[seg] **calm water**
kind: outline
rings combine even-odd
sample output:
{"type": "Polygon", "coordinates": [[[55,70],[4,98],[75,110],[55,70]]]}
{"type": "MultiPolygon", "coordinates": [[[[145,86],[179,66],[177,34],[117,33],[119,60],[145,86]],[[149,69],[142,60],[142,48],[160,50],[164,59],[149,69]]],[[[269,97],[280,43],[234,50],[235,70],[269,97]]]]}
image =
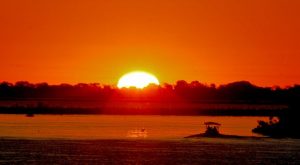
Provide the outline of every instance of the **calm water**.
{"type": "Polygon", "coordinates": [[[0,114],[0,137],[27,138],[50,138],[85,139],[125,139],[136,138],[159,139],[174,139],[181,138],[186,136],[203,132],[205,128],[203,124],[206,121],[211,121],[218,122],[222,124],[220,131],[225,134],[229,134],[251,136],[257,136],[250,131],[257,125],[257,120],[267,120],[267,117],[222,117],[200,116],[132,116],[126,115],[122,116],[116,115],[36,115],[33,117],[27,117],[24,115],[16,115],[0,114]]]}

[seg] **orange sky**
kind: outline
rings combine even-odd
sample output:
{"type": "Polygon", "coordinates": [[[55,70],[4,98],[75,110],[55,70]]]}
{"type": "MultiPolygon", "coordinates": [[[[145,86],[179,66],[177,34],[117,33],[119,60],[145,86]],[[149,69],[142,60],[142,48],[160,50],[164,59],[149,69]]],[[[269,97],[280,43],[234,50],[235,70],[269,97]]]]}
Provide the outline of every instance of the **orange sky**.
{"type": "Polygon", "coordinates": [[[20,80],[27,80],[31,82],[48,82],[52,84],[61,83],[96,82],[108,84],[115,84],[121,75],[131,70],[143,70],[151,72],[158,77],[161,82],[172,83],[180,78],[188,81],[195,80],[208,83],[226,83],[239,80],[248,80],[258,85],[267,86],[277,85],[284,86],[300,83],[300,0],[294,0],[171,0],[154,0],[150,1],[132,0],[87,1],[65,0],[12,0],[0,2],[0,52],[1,58],[0,81],[14,82],[20,80]]]}

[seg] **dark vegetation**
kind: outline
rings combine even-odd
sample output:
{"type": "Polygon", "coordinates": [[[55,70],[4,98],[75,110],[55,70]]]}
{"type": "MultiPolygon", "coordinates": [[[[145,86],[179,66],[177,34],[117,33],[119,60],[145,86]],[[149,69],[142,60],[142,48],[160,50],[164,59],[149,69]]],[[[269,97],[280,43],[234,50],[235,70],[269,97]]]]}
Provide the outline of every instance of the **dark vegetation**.
{"type": "Polygon", "coordinates": [[[231,83],[217,87],[213,84],[209,85],[203,84],[197,81],[189,83],[180,79],[175,85],[166,84],[159,86],[151,85],[146,88],[141,90],[133,88],[127,89],[120,89],[105,85],[101,85],[96,83],[90,84],[86,84],[82,83],[74,85],[65,84],[57,85],[49,85],[46,83],[32,84],[25,81],[21,81],[14,84],[6,82],[0,83],[0,100],[41,99],[69,99],[90,100],[90,99],[107,101],[111,99],[128,101],[129,100],[167,102],[165,101],[175,102],[183,100],[187,102],[218,103],[239,103],[262,104],[266,103],[269,104],[285,104],[300,97],[300,85],[295,85],[291,87],[284,88],[276,87],[258,87],[246,81],[243,81],[231,83]]]}
{"type": "Polygon", "coordinates": [[[284,138],[288,137],[293,138],[300,138],[299,115],[300,108],[299,103],[291,103],[290,107],[277,117],[273,117],[271,116],[268,121],[258,121],[258,126],[252,130],[255,134],[256,133],[272,137],[280,138],[284,138]]]}
{"type": "Polygon", "coordinates": [[[88,84],[81,83],[74,85],[65,84],[55,85],[50,85],[46,83],[33,84],[25,81],[21,81],[14,84],[6,82],[0,83],[0,113],[53,114],[149,114],[172,115],[220,115],[243,116],[268,116],[273,115],[277,116],[281,114],[283,109],[287,109],[290,102],[300,97],[300,86],[296,85],[288,88],[271,87],[258,87],[246,81],[235,82],[230,84],[217,86],[213,84],[209,85],[203,84],[197,81],[189,83],[180,79],[175,85],[166,84],[159,86],[151,85],[141,90],[136,88],[120,89],[111,86],[96,84],[98,83],[88,84]]]}
{"type": "Polygon", "coordinates": [[[203,84],[197,81],[189,83],[180,79],[175,85],[166,84],[159,86],[151,85],[141,90],[136,88],[120,89],[111,86],[101,85],[96,83],[92,84],[84,84],[82,83],[74,85],[65,84],[55,85],[50,85],[46,83],[32,84],[25,81],[18,82],[14,84],[6,82],[0,83],[0,113],[53,114],[150,114],[173,115],[209,115],[254,116],[268,116],[273,115],[277,116],[281,114],[283,109],[287,109],[290,102],[300,98],[300,85],[295,85],[291,87],[283,88],[276,87],[272,88],[268,87],[258,87],[246,81],[236,82],[224,85],[217,86],[213,84],[209,85],[203,84]]]}

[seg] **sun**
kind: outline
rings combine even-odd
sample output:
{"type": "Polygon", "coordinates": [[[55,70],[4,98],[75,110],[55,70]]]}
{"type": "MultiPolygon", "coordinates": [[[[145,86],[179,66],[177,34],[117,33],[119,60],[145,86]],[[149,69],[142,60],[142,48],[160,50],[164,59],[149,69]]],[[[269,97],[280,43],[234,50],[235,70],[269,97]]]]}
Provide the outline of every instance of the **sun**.
{"type": "Polygon", "coordinates": [[[149,85],[150,84],[154,84],[159,85],[159,82],[157,78],[153,75],[149,73],[141,71],[133,71],[135,72],[131,72],[124,75],[119,79],[117,86],[119,88],[126,88],[133,87],[140,88],[140,89],[145,87],[149,85]]]}

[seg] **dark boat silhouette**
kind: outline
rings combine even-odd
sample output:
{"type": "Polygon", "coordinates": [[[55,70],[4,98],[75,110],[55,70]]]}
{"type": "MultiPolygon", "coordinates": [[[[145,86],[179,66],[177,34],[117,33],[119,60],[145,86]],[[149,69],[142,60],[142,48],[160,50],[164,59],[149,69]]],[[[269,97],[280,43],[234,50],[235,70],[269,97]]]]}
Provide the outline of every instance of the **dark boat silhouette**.
{"type": "Polygon", "coordinates": [[[221,127],[221,124],[214,122],[204,122],[205,128],[206,126],[206,131],[203,133],[192,135],[185,137],[186,138],[199,138],[203,137],[216,138],[260,138],[258,137],[246,136],[230,135],[221,134],[219,131],[220,125],[221,127]]]}
{"type": "Polygon", "coordinates": [[[221,135],[219,132],[219,128],[221,125],[221,124],[214,122],[205,122],[204,125],[206,126],[206,130],[204,134],[205,136],[210,137],[216,137],[221,135]]]}

